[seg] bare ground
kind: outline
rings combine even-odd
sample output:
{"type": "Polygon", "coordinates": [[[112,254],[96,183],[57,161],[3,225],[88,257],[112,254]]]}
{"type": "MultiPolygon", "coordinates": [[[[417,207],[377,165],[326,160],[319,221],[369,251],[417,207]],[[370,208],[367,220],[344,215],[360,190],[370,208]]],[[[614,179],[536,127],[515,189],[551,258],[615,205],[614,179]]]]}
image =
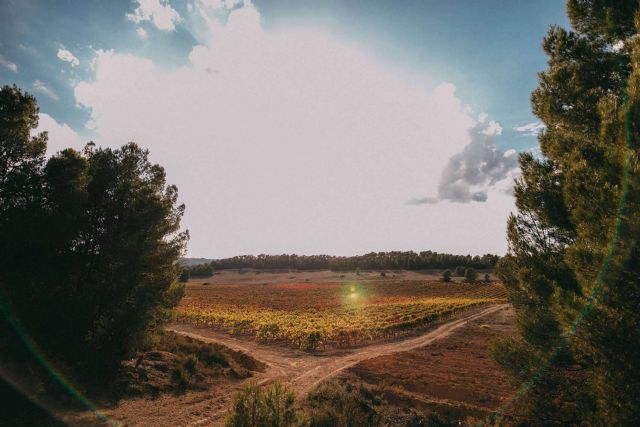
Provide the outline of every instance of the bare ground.
{"type": "Polygon", "coordinates": [[[340,379],[356,385],[361,385],[378,392],[380,398],[387,402],[386,412],[393,407],[405,412],[413,408],[419,412],[433,411],[461,421],[469,416],[481,419],[501,408],[516,391],[505,373],[490,356],[491,343],[516,333],[513,307],[486,316],[473,319],[451,333],[427,346],[365,360],[344,372],[340,379]]]}
{"type": "MultiPolygon", "coordinates": [[[[223,425],[229,407],[236,391],[249,381],[264,384],[278,380],[295,390],[301,398],[323,381],[343,372],[365,361],[428,346],[447,337],[467,324],[509,309],[509,304],[496,304],[469,311],[420,335],[397,341],[382,343],[346,350],[339,350],[318,354],[312,354],[281,346],[263,345],[255,341],[241,338],[235,338],[223,333],[182,324],[172,325],[172,331],[207,342],[215,342],[248,354],[267,365],[267,369],[257,373],[250,379],[233,383],[222,382],[205,391],[194,391],[181,395],[163,395],[156,399],[140,398],[123,400],[117,407],[102,409],[102,413],[119,425],[134,426],[216,426],[223,425]]],[[[65,420],[73,425],[108,425],[89,412],[78,414],[67,414],[65,420]]],[[[414,401],[427,398],[413,393],[414,401]]],[[[411,390],[405,390],[406,397],[411,397],[411,390]]]]}

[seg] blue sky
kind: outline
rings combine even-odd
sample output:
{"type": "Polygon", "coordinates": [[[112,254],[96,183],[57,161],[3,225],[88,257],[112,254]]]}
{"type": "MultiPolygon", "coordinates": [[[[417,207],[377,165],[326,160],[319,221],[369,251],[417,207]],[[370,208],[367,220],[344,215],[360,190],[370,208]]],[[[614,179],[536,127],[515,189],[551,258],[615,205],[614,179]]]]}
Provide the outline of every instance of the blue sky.
{"type": "Polygon", "coordinates": [[[347,253],[391,249],[431,249],[473,253],[504,251],[504,221],[513,204],[499,185],[517,176],[517,165],[509,153],[535,148],[536,136],[515,128],[538,122],[530,113],[530,94],[545,63],[540,43],[550,24],[568,26],[562,1],[369,1],[233,0],[58,1],[4,0],[0,6],[0,84],[15,84],[36,95],[55,149],[90,139],[114,147],[132,139],[149,148],[183,192],[188,211],[185,224],[193,234],[190,255],[223,256],[249,252],[347,253]],[[443,230],[449,223],[433,220],[455,210],[449,226],[477,236],[473,246],[450,242],[443,230]],[[152,133],[147,128],[159,127],[152,117],[176,121],[168,131],[152,133]],[[487,230],[474,232],[483,222],[468,221],[470,217],[497,218],[487,230]],[[189,143],[165,137],[176,129],[184,129],[189,143]],[[301,215],[283,222],[283,204],[301,215]],[[271,189],[297,180],[301,186],[287,184],[288,198],[271,189]],[[201,203],[195,195],[210,190],[215,201],[201,203]],[[281,126],[266,126],[267,116],[271,124],[286,120],[291,131],[283,135],[281,126]],[[387,178],[398,176],[396,184],[377,183],[379,171],[387,178]],[[201,178],[210,164],[219,165],[210,180],[201,178]],[[181,116],[192,105],[203,120],[191,121],[192,114],[181,116]],[[313,120],[296,116],[301,109],[318,115],[313,120]],[[242,168],[250,178],[227,181],[242,168]],[[316,178],[323,167],[336,180],[316,178]],[[251,180],[271,181],[269,185],[258,190],[251,180]],[[310,202],[305,182],[319,194],[310,202]],[[269,158],[276,171],[255,163],[269,158]],[[368,159],[364,149],[369,146],[380,156],[368,159]],[[330,165],[336,156],[345,157],[344,164],[330,165]],[[237,213],[254,211],[258,202],[261,210],[252,216],[237,213]],[[365,127],[365,122],[378,114],[382,118],[365,127]],[[314,216],[303,212],[311,205],[318,213],[314,216]],[[219,83],[205,79],[220,73],[219,83]],[[260,133],[247,133],[245,127],[260,129],[260,133]],[[332,192],[322,193],[327,185],[334,185],[332,192]],[[373,236],[365,228],[382,230],[373,236]],[[479,163],[485,168],[469,173],[479,163]],[[333,215],[337,205],[344,215],[333,215]],[[145,119],[128,121],[133,114],[145,119]],[[327,123],[321,130],[313,123],[327,123]],[[308,168],[289,167],[305,163],[308,168]]]}

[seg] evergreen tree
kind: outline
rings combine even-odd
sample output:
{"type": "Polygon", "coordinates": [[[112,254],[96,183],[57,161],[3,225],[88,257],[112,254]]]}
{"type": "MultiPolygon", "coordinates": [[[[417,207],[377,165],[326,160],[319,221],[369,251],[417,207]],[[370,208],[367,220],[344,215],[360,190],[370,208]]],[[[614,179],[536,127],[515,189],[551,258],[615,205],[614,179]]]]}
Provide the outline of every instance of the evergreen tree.
{"type": "MultiPolygon", "coordinates": [[[[2,313],[21,327],[47,356],[88,373],[93,377],[112,374],[122,358],[141,345],[150,332],[159,326],[183,295],[183,285],[176,284],[179,271],[176,264],[188,236],[178,230],[185,206],[177,205],[177,188],[166,185],[163,167],[148,162],[148,152],[131,143],[119,149],[97,149],[90,143],[82,153],[67,148],[45,162],[46,133],[31,138],[30,131],[37,126],[37,108],[35,99],[16,88],[5,86],[0,91],[0,251],[0,306],[2,313]]],[[[0,349],[4,345],[0,336],[0,349]]]]}
{"type": "Polygon", "coordinates": [[[442,274],[442,280],[445,282],[450,282],[452,274],[450,270],[445,270],[442,274]]]}
{"type": "Polygon", "coordinates": [[[464,275],[466,283],[467,282],[474,282],[478,279],[478,274],[476,270],[472,268],[467,268],[465,271],[464,275]]]}
{"type": "Polygon", "coordinates": [[[499,274],[509,289],[511,300],[516,308],[519,337],[501,342],[493,348],[496,358],[522,387],[511,404],[503,409],[506,415],[526,425],[634,425],[640,418],[640,191],[638,160],[640,136],[640,41],[638,37],[638,2],[629,0],[569,0],[567,6],[573,32],[553,26],[545,38],[543,47],[548,57],[548,69],[539,75],[539,85],[532,95],[533,112],[547,125],[540,137],[541,158],[526,153],[520,156],[522,175],[515,187],[517,213],[508,220],[509,253],[499,263],[499,274]]]}

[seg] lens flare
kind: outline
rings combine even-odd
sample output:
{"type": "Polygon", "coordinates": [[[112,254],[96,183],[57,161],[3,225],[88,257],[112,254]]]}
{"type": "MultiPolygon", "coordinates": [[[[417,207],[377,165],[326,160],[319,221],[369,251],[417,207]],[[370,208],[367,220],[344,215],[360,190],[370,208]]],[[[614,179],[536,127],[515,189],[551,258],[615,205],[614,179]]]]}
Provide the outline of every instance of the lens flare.
{"type": "MultiPolygon", "coordinates": [[[[72,396],[85,407],[93,413],[101,420],[110,426],[119,427],[117,423],[106,415],[99,411],[95,405],[67,380],[53,364],[46,357],[38,348],[36,343],[30,337],[22,327],[19,322],[5,302],[8,301],[5,294],[0,292],[0,312],[13,329],[24,345],[43,368],[72,396]]],[[[35,401],[33,398],[34,403],[46,410],[56,418],[60,418],[45,405],[41,402],[35,401]]],[[[11,385],[18,386],[10,378],[6,378],[11,385]]]]}

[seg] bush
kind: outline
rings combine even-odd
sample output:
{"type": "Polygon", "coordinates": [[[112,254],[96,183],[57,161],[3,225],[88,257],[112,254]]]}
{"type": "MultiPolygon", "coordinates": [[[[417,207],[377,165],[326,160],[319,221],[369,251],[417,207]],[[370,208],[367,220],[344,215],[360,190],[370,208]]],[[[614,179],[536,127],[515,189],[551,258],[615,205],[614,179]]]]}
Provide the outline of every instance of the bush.
{"type": "Polygon", "coordinates": [[[464,277],[466,271],[465,267],[461,266],[457,266],[455,269],[455,276],[460,277],[464,277]]]}
{"type": "Polygon", "coordinates": [[[380,419],[371,402],[361,390],[356,389],[352,386],[335,381],[331,381],[323,384],[309,394],[308,401],[310,407],[309,414],[310,420],[309,427],[356,426],[375,426],[379,424],[380,419]]]}
{"type": "Polygon", "coordinates": [[[171,371],[171,379],[173,383],[177,385],[178,389],[182,392],[186,390],[189,385],[191,378],[191,374],[188,373],[184,367],[178,366],[171,371]]]}
{"type": "Polygon", "coordinates": [[[301,349],[307,351],[315,350],[318,346],[321,340],[321,336],[320,332],[316,331],[312,331],[306,335],[303,341],[300,346],[301,349]]]}
{"type": "Polygon", "coordinates": [[[181,272],[179,279],[180,282],[185,283],[189,281],[190,277],[190,271],[187,269],[183,269],[181,272]]]}
{"type": "Polygon", "coordinates": [[[491,281],[490,275],[487,272],[484,276],[484,281],[488,283],[491,281]]]}
{"type": "Polygon", "coordinates": [[[449,270],[445,270],[442,274],[442,280],[445,282],[450,282],[451,280],[452,272],[449,270]]]}
{"type": "Polygon", "coordinates": [[[464,275],[466,283],[467,282],[473,282],[477,280],[478,276],[478,274],[476,270],[472,268],[467,268],[464,275]]]}
{"type": "Polygon", "coordinates": [[[212,276],[214,272],[213,267],[209,264],[198,264],[200,265],[196,265],[189,267],[190,276],[193,277],[210,277],[212,276]]]}
{"type": "Polygon", "coordinates": [[[295,394],[279,382],[277,382],[265,387],[260,387],[254,384],[249,384],[237,393],[234,401],[232,410],[225,424],[229,427],[286,427],[295,425],[298,419],[298,411],[296,407],[295,394]]]}

